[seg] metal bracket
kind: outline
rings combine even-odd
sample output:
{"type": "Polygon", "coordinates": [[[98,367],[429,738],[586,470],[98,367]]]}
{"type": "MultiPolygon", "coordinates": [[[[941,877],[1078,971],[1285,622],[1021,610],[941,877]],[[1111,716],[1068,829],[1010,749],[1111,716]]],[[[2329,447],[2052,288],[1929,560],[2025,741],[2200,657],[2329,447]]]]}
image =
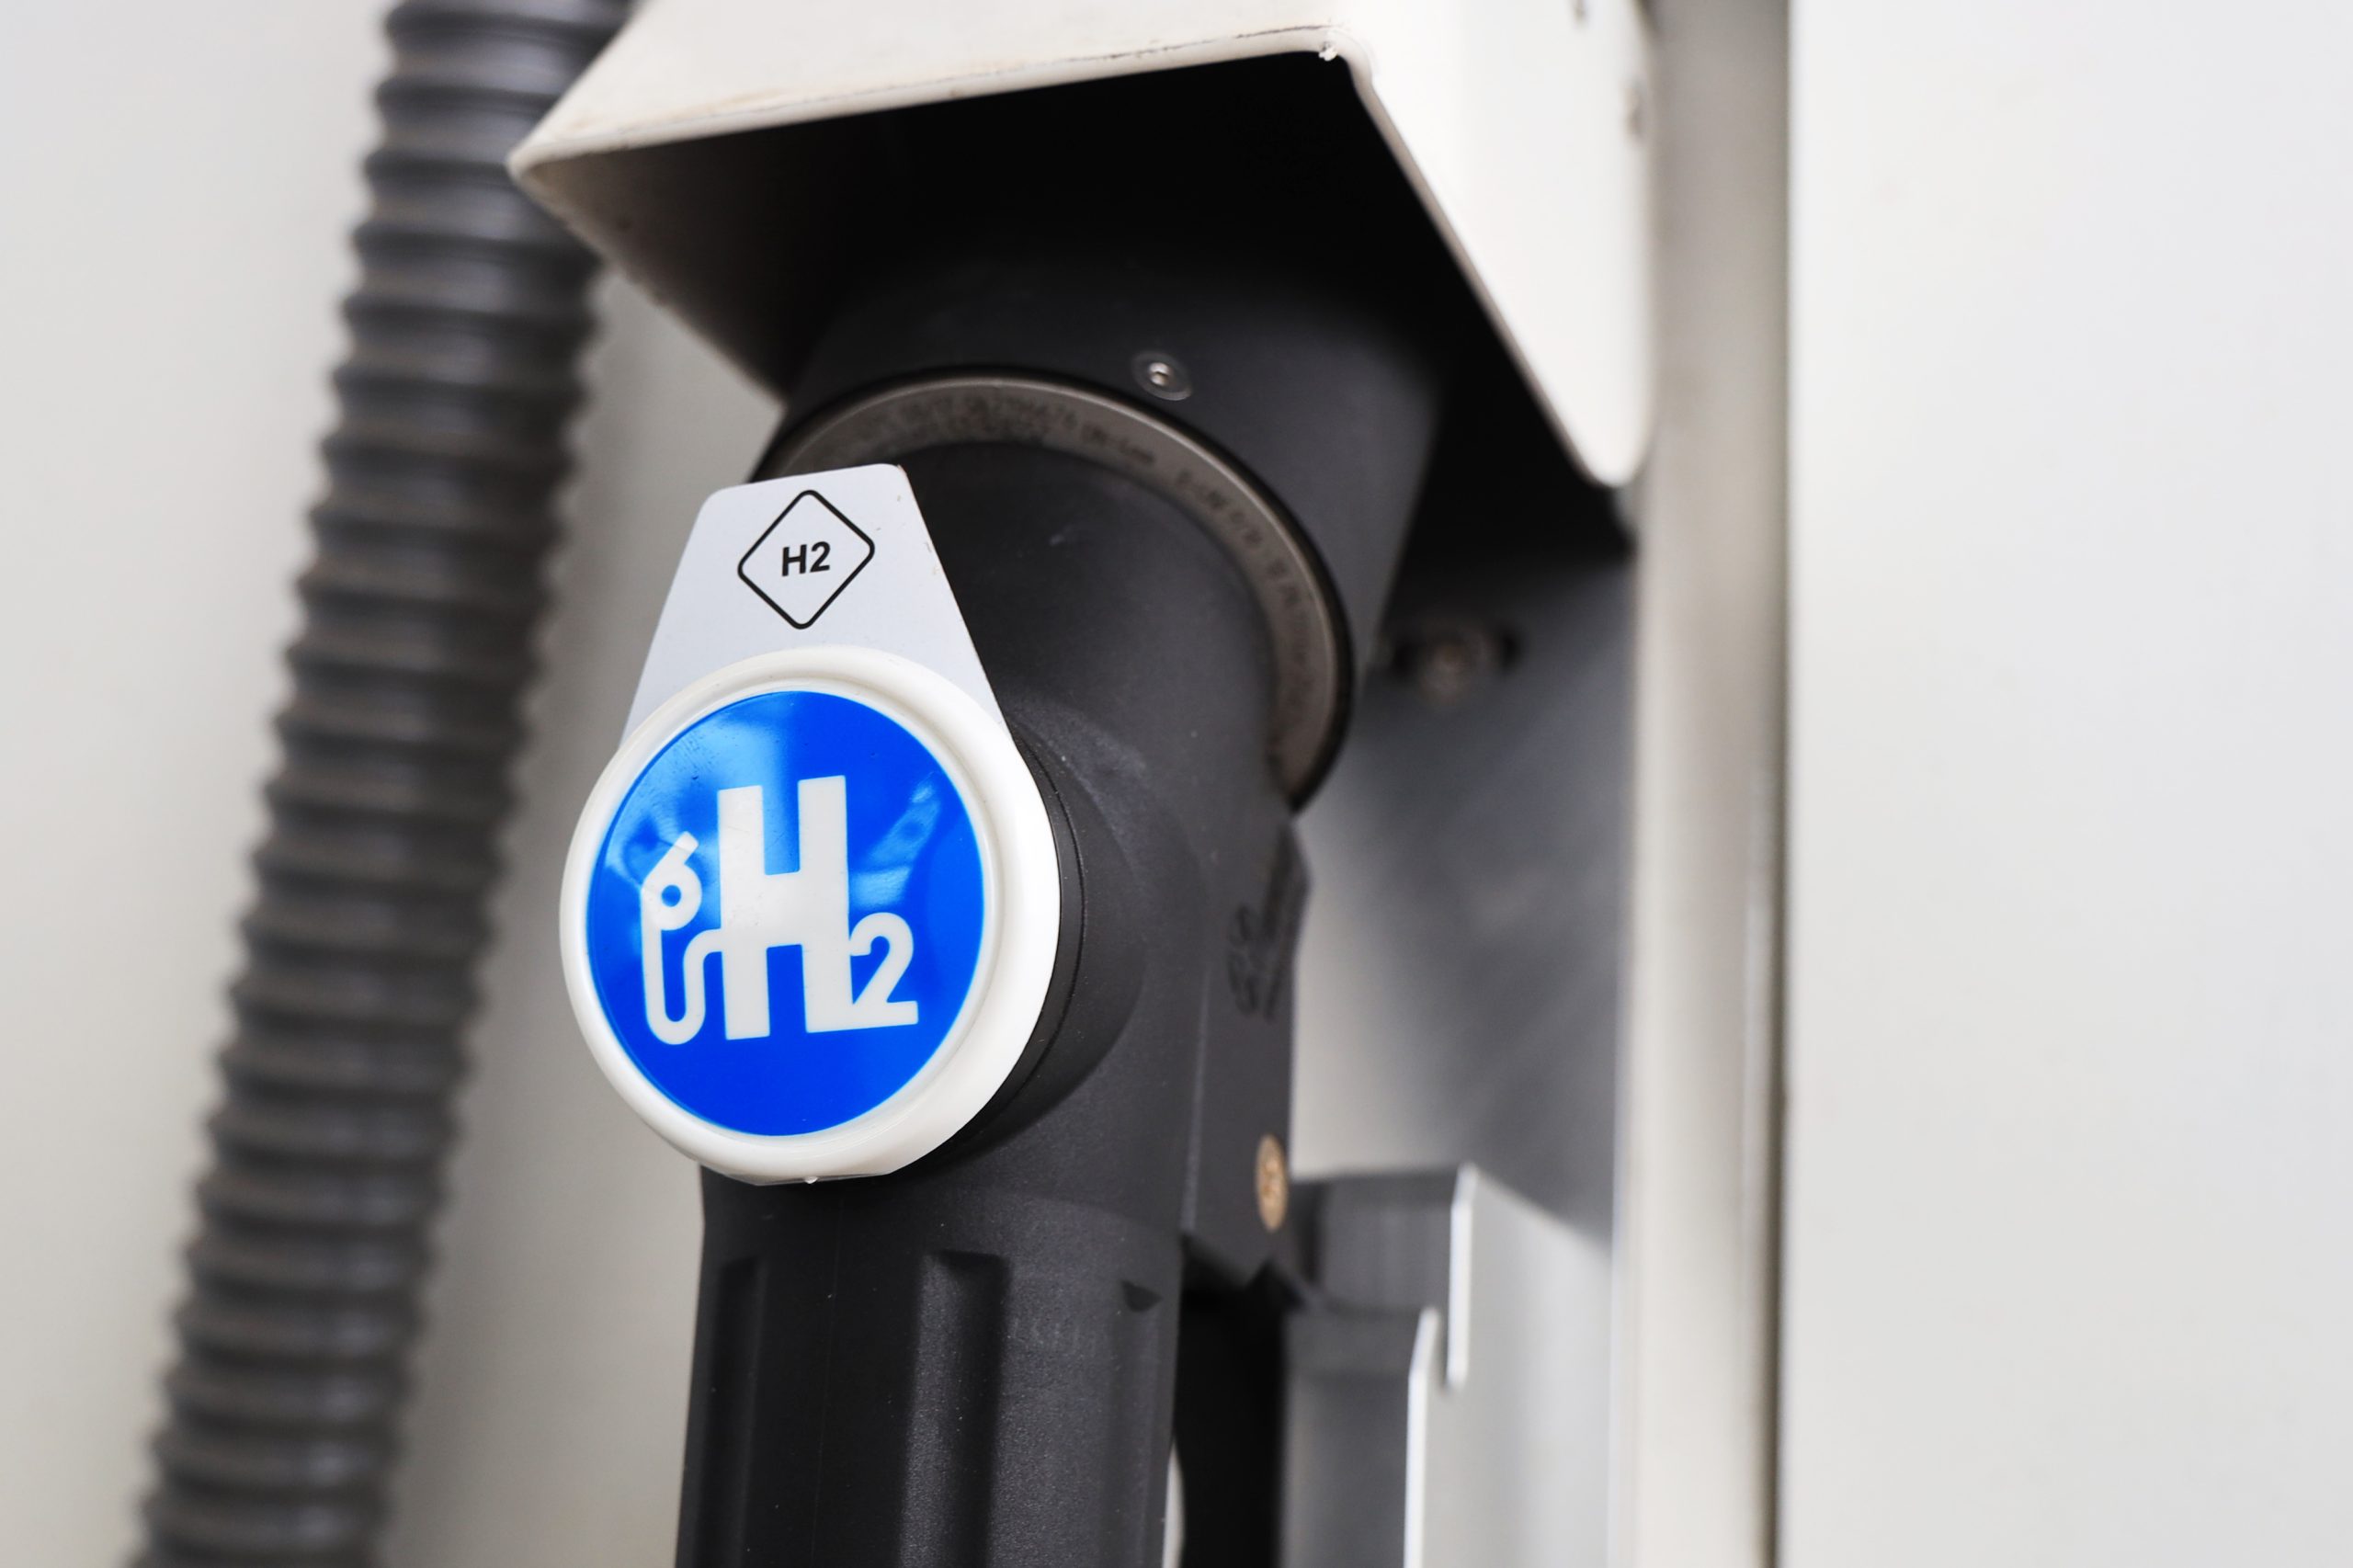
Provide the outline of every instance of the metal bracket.
{"type": "Polygon", "coordinates": [[[1288,1323],[1282,1568],[1518,1568],[1603,1562],[1607,1548],[1608,1362],[1611,1272],[1606,1250],[1468,1165],[1449,1172],[1340,1178],[1302,1189],[1313,1215],[1309,1274],[1320,1296],[1288,1323]]]}

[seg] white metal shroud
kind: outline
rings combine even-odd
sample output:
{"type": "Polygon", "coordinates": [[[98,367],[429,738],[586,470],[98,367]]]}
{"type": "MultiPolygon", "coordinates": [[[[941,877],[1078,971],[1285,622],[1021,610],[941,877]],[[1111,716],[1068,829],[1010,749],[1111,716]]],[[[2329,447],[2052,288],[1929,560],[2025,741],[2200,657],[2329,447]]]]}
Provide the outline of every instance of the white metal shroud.
{"type": "Polygon", "coordinates": [[[749,369],[766,306],[741,297],[754,246],[775,267],[777,234],[730,219],[725,179],[633,179],[617,153],[925,103],[1207,62],[1295,52],[1313,52],[1348,71],[1358,95],[1578,463],[1598,482],[1622,484],[1640,468],[1653,425],[1654,393],[1649,157],[1650,36],[1636,0],[909,0],[845,6],[807,0],[653,0],[515,155],[517,177],[572,227],[749,369]]]}

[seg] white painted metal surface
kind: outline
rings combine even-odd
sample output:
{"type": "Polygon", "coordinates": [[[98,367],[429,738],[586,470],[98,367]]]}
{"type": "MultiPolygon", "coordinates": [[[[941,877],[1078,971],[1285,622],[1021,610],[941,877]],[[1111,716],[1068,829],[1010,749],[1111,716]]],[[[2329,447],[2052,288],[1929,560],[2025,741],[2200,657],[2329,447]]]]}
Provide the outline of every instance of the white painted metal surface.
{"type": "Polygon", "coordinates": [[[1633,881],[1621,1160],[1619,1426],[1612,1459],[1619,1568],[1761,1568],[1771,1561],[1779,1017],[1784,692],[1787,10],[1781,0],[1677,0],[1662,17],[1660,130],[1662,385],[1660,436],[1638,497],[1643,540],[1639,574],[1633,881]]]}
{"type": "Polygon", "coordinates": [[[1783,1544],[1789,1568],[2342,1564],[2353,1537],[2353,10],[2279,0],[2222,11],[2107,0],[1993,0],[1963,9],[1813,0],[1796,10],[1791,966],[1783,1544]]]}
{"type": "Polygon", "coordinates": [[[1648,28],[1634,0],[1487,0],[1450,6],[1418,0],[1142,0],[1075,6],[1063,0],[909,0],[847,6],[813,0],[663,0],[645,8],[516,156],[526,185],[620,265],[658,283],[673,305],[740,359],[749,359],[740,281],[753,253],[770,272],[791,264],[772,247],[824,241],[727,221],[725,187],[685,177],[639,184],[607,153],[933,101],[1266,54],[1314,52],[1344,68],[1585,468],[1605,483],[1623,483],[1640,466],[1653,422],[1651,232],[1646,125],[1651,93],[1648,28]]]}
{"type": "Polygon", "coordinates": [[[1451,1171],[1336,1178],[1323,1192],[1316,1280],[1329,1294],[1322,1305],[1292,1318],[1288,1330],[1283,1563],[1290,1568],[1501,1568],[1560,1563],[1601,1568],[1609,1556],[1608,1356],[1612,1269],[1607,1238],[1580,1232],[1472,1166],[1451,1171]]]}

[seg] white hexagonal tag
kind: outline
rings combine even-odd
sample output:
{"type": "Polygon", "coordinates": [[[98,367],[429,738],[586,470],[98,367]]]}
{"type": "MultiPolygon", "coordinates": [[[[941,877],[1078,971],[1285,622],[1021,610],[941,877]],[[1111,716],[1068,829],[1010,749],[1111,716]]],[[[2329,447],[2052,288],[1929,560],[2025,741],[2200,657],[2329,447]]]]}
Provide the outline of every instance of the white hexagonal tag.
{"type": "Polygon", "coordinates": [[[876,648],[921,664],[961,687],[994,716],[999,711],[904,472],[892,465],[869,465],[730,487],[708,497],[688,537],[645,665],[629,722],[631,730],[668,697],[714,670],[779,649],[839,645],[876,648]]]}

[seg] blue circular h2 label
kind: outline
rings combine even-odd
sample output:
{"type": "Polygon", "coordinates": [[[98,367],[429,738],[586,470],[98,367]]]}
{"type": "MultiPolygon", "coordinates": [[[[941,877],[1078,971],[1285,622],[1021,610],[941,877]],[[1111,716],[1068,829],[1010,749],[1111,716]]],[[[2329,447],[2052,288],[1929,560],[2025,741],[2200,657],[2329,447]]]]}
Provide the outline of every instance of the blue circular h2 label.
{"type": "Polygon", "coordinates": [[[585,900],[585,949],[596,995],[615,1035],[642,1074],[681,1108],[725,1129],[759,1135],[806,1133],[842,1125],[883,1103],[923,1071],[953,1028],[973,986],[988,905],[982,859],[968,806],[929,747],[893,718],[852,698],[808,689],[742,697],[694,721],[656,753],[621,797],[600,843],[585,900]]]}

